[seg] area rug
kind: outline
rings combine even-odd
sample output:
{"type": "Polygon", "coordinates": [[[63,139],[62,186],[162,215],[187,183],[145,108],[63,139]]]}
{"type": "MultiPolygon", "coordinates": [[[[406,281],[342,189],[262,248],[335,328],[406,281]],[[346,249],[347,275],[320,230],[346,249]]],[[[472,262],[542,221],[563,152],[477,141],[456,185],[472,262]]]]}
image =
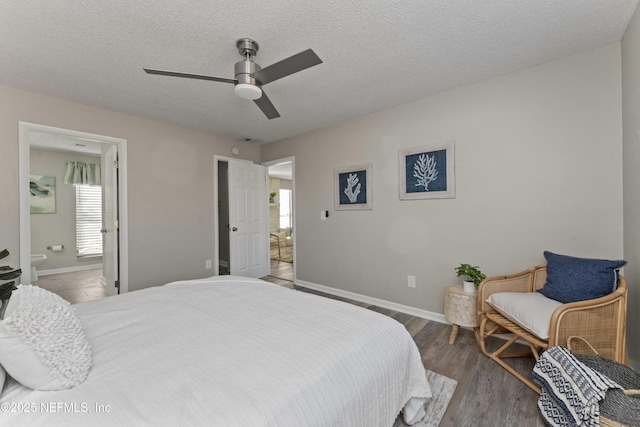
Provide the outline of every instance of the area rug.
{"type": "MultiPolygon", "coordinates": [[[[438,427],[441,421],[457,386],[457,381],[426,369],[427,378],[433,395],[425,404],[425,410],[426,414],[424,418],[413,426],[415,427],[438,427]]],[[[408,426],[403,421],[401,414],[396,420],[393,427],[403,427],[408,426]]]]}
{"type": "Polygon", "coordinates": [[[270,256],[272,260],[273,260],[292,263],[292,252],[290,248],[288,249],[281,249],[280,254],[279,253],[277,247],[275,248],[271,248],[270,252],[270,256]]]}

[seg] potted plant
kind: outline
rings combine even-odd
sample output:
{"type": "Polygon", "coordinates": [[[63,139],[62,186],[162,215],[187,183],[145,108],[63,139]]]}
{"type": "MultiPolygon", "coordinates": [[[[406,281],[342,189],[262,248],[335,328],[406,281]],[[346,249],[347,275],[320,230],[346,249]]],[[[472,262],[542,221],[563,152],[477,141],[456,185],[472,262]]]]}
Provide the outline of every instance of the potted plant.
{"type": "Polygon", "coordinates": [[[469,264],[463,263],[455,269],[457,276],[462,276],[463,280],[463,287],[465,292],[469,292],[473,293],[476,292],[476,289],[480,282],[486,278],[486,275],[481,272],[480,267],[471,265],[469,264]]]}
{"type": "Polygon", "coordinates": [[[269,203],[275,203],[275,198],[277,195],[277,193],[275,192],[271,192],[269,195],[269,203]]]}
{"type": "MultiPolygon", "coordinates": [[[[21,274],[21,270],[8,266],[0,266],[0,299],[1,303],[0,310],[0,320],[4,317],[5,310],[12,293],[16,288],[14,279],[18,278],[21,274]]],[[[0,259],[6,258],[9,254],[9,250],[5,249],[0,252],[0,259]]]]}

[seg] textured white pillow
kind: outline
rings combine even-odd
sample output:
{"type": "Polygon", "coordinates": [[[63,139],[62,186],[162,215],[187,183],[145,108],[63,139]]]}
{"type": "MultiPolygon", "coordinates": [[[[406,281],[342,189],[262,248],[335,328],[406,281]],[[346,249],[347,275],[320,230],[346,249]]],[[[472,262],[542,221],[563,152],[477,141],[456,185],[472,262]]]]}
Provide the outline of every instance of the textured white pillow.
{"type": "Polygon", "coordinates": [[[6,310],[4,320],[0,321],[0,365],[16,380],[25,386],[37,390],[60,390],[74,387],[85,380],[91,368],[91,350],[86,338],[80,321],[71,305],[59,296],[36,286],[20,285],[13,293],[6,310]]]}
{"type": "Polygon", "coordinates": [[[538,292],[521,293],[519,292],[501,292],[490,295],[486,301],[500,313],[510,320],[518,324],[524,329],[544,340],[547,340],[549,336],[549,325],[553,312],[561,303],[546,297],[538,292]]]}

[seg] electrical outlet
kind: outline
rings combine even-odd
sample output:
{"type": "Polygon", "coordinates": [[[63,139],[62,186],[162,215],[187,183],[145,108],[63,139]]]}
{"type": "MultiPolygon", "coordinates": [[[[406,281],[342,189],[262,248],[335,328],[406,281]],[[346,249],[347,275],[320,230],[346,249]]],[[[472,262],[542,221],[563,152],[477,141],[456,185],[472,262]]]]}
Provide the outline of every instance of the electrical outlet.
{"type": "Polygon", "coordinates": [[[416,280],[415,276],[409,275],[407,276],[408,280],[408,287],[412,288],[416,288],[416,280]]]}
{"type": "Polygon", "coordinates": [[[205,263],[205,268],[207,269],[211,269],[212,267],[212,260],[206,260],[205,263]]]}

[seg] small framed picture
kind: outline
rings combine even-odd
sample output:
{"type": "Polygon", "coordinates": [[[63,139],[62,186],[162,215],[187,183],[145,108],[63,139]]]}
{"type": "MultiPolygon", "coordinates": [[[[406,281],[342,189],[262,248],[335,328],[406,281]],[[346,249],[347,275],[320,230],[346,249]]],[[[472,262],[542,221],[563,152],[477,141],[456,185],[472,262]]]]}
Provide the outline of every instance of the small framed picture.
{"type": "Polygon", "coordinates": [[[337,168],[334,170],[335,184],[335,210],[372,210],[372,195],[371,172],[372,166],[369,162],[368,164],[337,168]]]}
{"type": "Polygon", "coordinates": [[[50,176],[30,175],[30,214],[51,214],[56,213],[56,180],[54,176],[50,176]]]}
{"type": "Polygon", "coordinates": [[[399,151],[399,188],[400,200],[455,198],[454,142],[454,140],[444,142],[444,143],[418,147],[399,151]]]}

